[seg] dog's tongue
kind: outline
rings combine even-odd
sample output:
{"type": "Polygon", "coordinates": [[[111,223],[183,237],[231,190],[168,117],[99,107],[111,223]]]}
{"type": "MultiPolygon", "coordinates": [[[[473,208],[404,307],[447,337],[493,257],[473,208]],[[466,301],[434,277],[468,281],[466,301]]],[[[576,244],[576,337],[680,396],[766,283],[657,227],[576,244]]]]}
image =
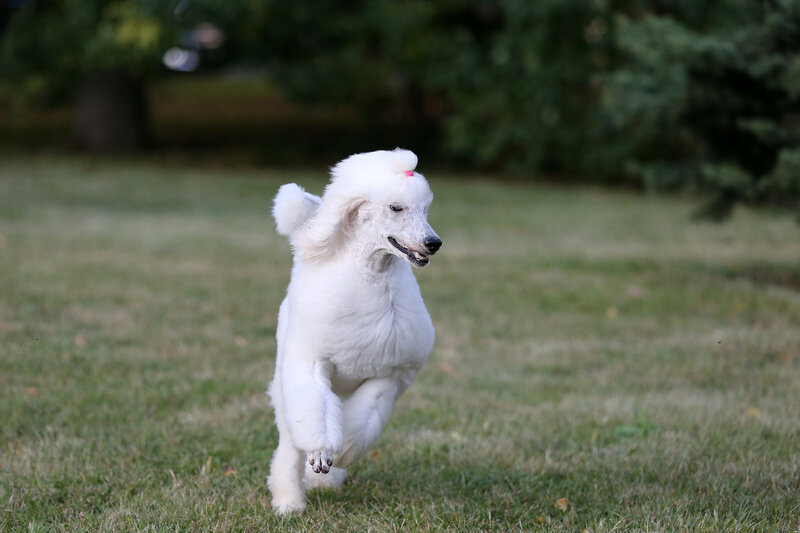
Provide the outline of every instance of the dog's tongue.
{"type": "Polygon", "coordinates": [[[419,266],[423,266],[427,264],[429,260],[427,256],[420,254],[419,253],[415,251],[411,251],[411,257],[418,265],[419,266]]]}

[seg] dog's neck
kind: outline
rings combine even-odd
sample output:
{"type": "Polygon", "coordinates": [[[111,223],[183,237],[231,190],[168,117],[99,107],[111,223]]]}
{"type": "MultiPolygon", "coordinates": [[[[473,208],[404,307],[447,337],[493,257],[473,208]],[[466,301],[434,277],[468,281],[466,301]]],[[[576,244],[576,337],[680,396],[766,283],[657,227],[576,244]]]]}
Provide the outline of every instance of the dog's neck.
{"type": "Polygon", "coordinates": [[[383,249],[376,249],[369,252],[364,252],[358,257],[357,261],[366,276],[371,279],[378,277],[384,277],[391,274],[403,261],[393,254],[383,249]]]}

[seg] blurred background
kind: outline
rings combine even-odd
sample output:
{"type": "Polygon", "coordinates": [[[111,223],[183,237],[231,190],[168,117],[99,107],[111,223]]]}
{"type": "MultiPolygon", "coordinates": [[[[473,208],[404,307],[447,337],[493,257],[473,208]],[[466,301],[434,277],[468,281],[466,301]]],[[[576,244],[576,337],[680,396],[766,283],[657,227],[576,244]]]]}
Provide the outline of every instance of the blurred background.
{"type": "Polygon", "coordinates": [[[0,531],[387,531],[800,531],[800,327],[800,104],[800,0],[179,0],[0,0],[0,531]],[[445,243],[428,268],[415,272],[438,335],[429,363],[399,402],[377,447],[348,473],[350,483],[341,493],[316,492],[305,516],[286,522],[273,518],[264,481],[278,436],[264,391],[274,370],[276,316],[292,269],[289,245],[269,220],[270,201],[281,184],[293,181],[318,194],[327,180],[326,168],[352,153],[399,146],[414,150],[436,196],[429,220],[445,243]]]}
{"type": "Polygon", "coordinates": [[[458,169],[487,170],[503,175],[653,189],[689,189],[710,194],[701,214],[723,219],[737,202],[772,206],[797,213],[800,185],[800,0],[480,0],[341,2],[326,0],[0,0],[0,144],[4,153],[52,152],[133,153],[188,161],[260,166],[330,164],[350,153],[400,145],[416,150],[426,163],[458,169]]]}

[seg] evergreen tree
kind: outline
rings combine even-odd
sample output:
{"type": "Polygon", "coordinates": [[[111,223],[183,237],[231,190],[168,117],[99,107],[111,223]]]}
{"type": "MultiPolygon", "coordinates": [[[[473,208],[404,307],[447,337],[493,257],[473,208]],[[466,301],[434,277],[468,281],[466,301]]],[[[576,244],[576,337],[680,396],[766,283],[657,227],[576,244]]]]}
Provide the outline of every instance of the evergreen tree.
{"type": "Polygon", "coordinates": [[[605,109],[617,122],[619,136],[634,139],[630,169],[652,187],[690,187],[711,192],[714,197],[699,214],[718,219],[728,216],[736,203],[777,205],[800,211],[800,0],[769,0],[761,2],[724,1],[708,2],[700,17],[692,17],[680,10],[621,21],[619,45],[630,62],[610,78],[605,95],[605,109]]]}

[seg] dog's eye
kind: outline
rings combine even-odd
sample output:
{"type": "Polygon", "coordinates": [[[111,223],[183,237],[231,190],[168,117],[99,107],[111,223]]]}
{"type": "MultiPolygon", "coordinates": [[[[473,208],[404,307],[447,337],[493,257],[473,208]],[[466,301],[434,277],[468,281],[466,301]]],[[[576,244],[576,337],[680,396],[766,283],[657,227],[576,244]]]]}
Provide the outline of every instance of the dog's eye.
{"type": "Polygon", "coordinates": [[[394,204],[393,204],[389,206],[391,210],[395,212],[399,212],[403,211],[404,207],[400,205],[394,204]]]}

